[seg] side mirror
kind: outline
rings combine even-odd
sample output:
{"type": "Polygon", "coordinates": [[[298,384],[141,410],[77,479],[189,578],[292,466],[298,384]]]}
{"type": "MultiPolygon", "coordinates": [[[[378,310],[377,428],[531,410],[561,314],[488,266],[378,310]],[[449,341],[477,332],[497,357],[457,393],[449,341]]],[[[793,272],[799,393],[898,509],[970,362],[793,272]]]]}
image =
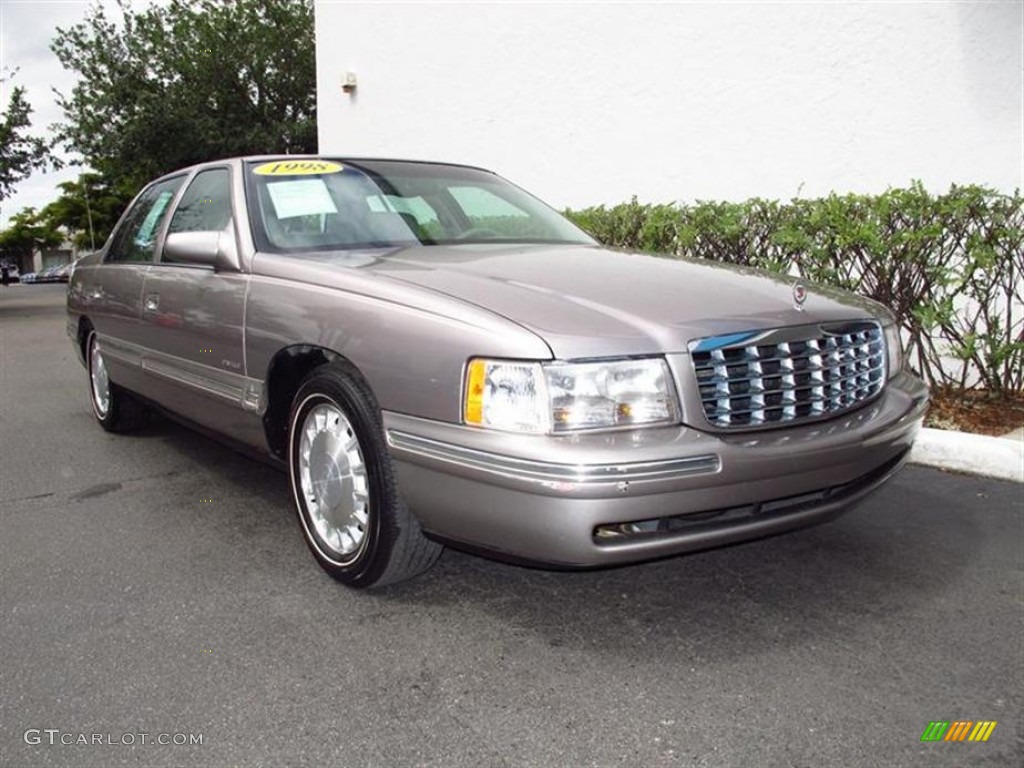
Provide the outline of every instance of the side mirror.
{"type": "Polygon", "coordinates": [[[174,232],[166,237],[163,247],[163,259],[166,261],[211,266],[217,269],[239,271],[240,267],[233,230],[230,225],[223,231],[174,232]]]}

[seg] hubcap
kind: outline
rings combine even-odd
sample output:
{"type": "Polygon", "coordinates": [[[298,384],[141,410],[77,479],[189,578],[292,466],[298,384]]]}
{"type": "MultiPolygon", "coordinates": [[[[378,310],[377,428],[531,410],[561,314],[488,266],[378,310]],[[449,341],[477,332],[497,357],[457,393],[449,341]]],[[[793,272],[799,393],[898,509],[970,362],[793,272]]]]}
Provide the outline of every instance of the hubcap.
{"type": "Polygon", "coordinates": [[[366,539],[369,516],[369,496],[366,468],[359,442],[351,423],[335,404],[322,403],[313,407],[305,417],[300,437],[298,469],[301,488],[310,519],[319,537],[334,553],[347,557],[358,552],[366,539]]]}
{"type": "Polygon", "coordinates": [[[110,401],[110,389],[109,378],[98,340],[94,338],[90,347],[90,375],[93,399],[94,405],[100,417],[105,418],[108,412],[110,401]]]}

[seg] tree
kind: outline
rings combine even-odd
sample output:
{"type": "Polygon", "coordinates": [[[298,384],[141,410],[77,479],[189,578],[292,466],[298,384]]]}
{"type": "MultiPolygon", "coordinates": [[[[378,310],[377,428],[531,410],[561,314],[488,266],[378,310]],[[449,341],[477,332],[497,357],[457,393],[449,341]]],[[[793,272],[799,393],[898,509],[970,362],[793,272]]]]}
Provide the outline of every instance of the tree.
{"type": "MultiPolygon", "coordinates": [[[[29,176],[33,170],[45,167],[51,162],[48,143],[43,139],[29,134],[27,130],[31,124],[30,117],[32,109],[25,96],[25,89],[19,85],[11,89],[6,109],[0,118],[0,202],[10,196],[15,185],[29,176]]],[[[16,72],[12,72],[6,79],[0,77],[0,83],[7,82],[16,72]]]]}
{"type": "Polygon", "coordinates": [[[10,218],[7,228],[0,232],[0,255],[5,261],[14,260],[20,261],[33,254],[35,250],[59,246],[64,239],[61,233],[55,229],[33,208],[26,208],[10,218]]]}
{"type": "Polygon", "coordinates": [[[95,173],[83,173],[74,181],[63,182],[57,186],[62,191],[58,198],[44,207],[39,216],[52,230],[62,229],[70,233],[72,241],[80,249],[93,250],[103,245],[132,196],[132,190],[121,188],[113,181],[95,173]]]}
{"type": "Polygon", "coordinates": [[[103,176],[131,182],[135,188],[154,177],[183,166],[222,157],[263,153],[311,153],[316,151],[315,47],[312,0],[171,0],[170,4],[134,10],[128,0],[118,0],[115,20],[100,3],[90,9],[84,21],[68,29],[59,29],[50,47],[65,66],[81,77],[69,96],[57,95],[67,121],[55,127],[63,143],[103,176]]]}

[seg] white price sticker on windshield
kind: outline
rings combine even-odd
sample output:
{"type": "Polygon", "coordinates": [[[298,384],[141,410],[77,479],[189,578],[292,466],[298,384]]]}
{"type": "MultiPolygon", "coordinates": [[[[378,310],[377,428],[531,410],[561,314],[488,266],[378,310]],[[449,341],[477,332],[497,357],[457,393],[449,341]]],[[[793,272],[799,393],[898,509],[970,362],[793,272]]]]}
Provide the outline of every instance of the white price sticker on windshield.
{"type": "Polygon", "coordinates": [[[324,181],[320,179],[303,179],[267,183],[267,188],[278,219],[283,219],[309,215],[334,214],[338,212],[324,181]]]}

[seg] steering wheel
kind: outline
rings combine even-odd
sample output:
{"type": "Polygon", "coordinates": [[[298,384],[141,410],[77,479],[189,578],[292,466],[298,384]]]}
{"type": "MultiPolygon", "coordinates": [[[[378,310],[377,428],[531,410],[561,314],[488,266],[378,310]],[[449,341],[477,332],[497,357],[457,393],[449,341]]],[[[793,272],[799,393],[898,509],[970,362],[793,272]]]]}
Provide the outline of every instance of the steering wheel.
{"type": "Polygon", "coordinates": [[[457,235],[455,239],[460,240],[467,239],[473,237],[500,237],[501,235],[493,229],[482,227],[473,227],[457,235]]]}

